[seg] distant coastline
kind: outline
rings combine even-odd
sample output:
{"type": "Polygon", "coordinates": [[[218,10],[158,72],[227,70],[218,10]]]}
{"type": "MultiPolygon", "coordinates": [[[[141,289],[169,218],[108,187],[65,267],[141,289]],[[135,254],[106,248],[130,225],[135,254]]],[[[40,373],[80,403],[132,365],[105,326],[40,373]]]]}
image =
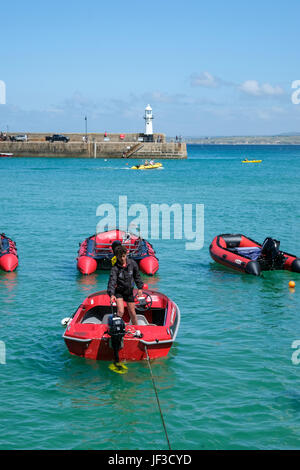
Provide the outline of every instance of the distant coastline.
{"type": "Polygon", "coordinates": [[[216,145],[300,145],[300,134],[298,135],[288,135],[266,136],[243,136],[235,137],[237,136],[225,137],[206,137],[198,138],[190,137],[192,138],[185,137],[184,141],[188,144],[216,145]]]}

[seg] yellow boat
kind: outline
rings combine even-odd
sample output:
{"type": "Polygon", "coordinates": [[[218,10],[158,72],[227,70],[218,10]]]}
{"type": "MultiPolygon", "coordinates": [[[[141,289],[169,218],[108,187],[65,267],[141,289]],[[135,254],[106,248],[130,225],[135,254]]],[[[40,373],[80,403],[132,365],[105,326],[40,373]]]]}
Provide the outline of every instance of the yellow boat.
{"type": "Polygon", "coordinates": [[[241,162],[244,163],[259,163],[263,161],[261,160],[249,160],[246,158],[241,162]]]}
{"type": "Polygon", "coordinates": [[[151,164],[144,164],[131,167],[131,169],[138,170],[146,170],[162,168],[162,164],[159,162],[151,164]]]}

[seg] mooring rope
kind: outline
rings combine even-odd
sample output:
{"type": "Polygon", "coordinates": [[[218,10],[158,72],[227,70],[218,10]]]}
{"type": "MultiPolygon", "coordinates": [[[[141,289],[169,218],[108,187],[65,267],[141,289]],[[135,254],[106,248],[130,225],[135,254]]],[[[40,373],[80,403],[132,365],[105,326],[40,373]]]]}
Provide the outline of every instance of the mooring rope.
{"type": "Polygon", "coordinates": [[[152,381],[155,393],[158,406],[162,422],[166,437],[169,449],[170,451],[171,449],[170,442],[169,440],[167,431],[163,415],[161,408],[157,391],[156,386],[153,375],[149,357],[148,352],[146,344],[145,346],[146,354],[149,367],[152,381]]]}

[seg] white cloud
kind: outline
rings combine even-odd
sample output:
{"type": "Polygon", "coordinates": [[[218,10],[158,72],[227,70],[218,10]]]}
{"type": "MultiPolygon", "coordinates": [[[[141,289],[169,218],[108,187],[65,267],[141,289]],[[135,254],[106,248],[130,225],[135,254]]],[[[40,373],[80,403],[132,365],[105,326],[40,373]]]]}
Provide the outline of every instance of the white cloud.
{"type": "Polygon", "coordinates": [[[213,76],[213,75],[206,71],[199,74],[195,74],[191,75],[191,85],[193,86],[197,86],[211,88],[215,88],[219,86],[221,82],[218,78],[213,76]]]}
{"type": "Polygon", "coordinates": [[[221,79],[222,78],[217,77],[206,71],[205,71],[198,74],[195,73],[190,76],[190,82],[191,86],[195,87],[216,88],[223,86],[231,87],[231,88],[239,90],[245,94],[256,97],[277,97],[285,94],[284,89],[278,85],[273,85],[267,82],[265,83],[260,83],[256,80],[247,80],[240,84],[235,83],[221,79]]]}
{"type": "Polygon", "coordinates": [[[239,87],[239,91],[240,90],[245,93],[252,96],[276,96],[284,94],[284,90],[279,86],[278,85],[274,86],[268,83],[258,84],[260,83],[256,80],[246,80],[246,81],[242,83],[239,87]]]}

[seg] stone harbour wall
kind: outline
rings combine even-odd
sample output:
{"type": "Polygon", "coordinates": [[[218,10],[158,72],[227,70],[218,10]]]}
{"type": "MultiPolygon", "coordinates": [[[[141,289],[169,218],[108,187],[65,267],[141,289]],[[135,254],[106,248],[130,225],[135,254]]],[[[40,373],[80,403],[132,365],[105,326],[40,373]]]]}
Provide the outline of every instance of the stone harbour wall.
{"type": "Polygon", "coordinates": [[[118,142],[111,141],[107,142],[91,141],[87,143],[71,141],[67,143],[60,142],[32,141],[20,142],[0,141],[0,153],[13,153],[14,157],[46,157],[69,158],[120,158],[128,155],[129,159],[147,158],[158,159],[187,159],[187,148],[185,142],[139,142],[135,141],[131,142],[126,141],[118,142]]]}

